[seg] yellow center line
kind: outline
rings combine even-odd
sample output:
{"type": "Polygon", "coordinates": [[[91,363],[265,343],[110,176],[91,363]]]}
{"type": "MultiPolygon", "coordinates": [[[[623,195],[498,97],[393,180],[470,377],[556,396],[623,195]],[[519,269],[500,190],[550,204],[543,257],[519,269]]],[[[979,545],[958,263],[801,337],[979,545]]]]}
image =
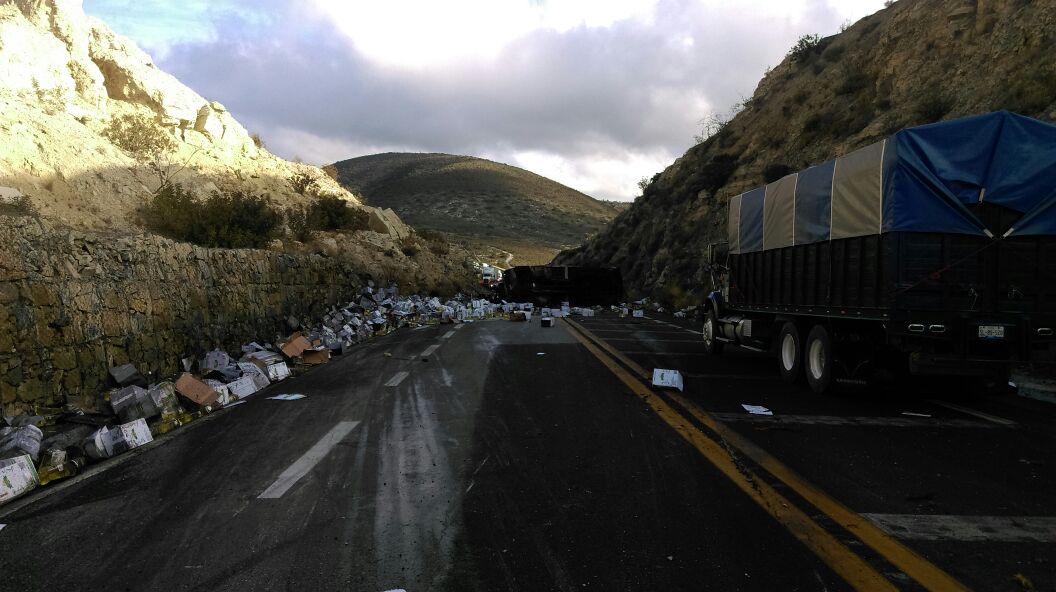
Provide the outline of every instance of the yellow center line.
{"type": "Polygon", "coordinates": [[[634,393],[651,407],[658,416],[694,447],[740,489],[788,530],[793,536],[804,544],[856,590],[867,591],[897,591],[896,587],[877,571],[769,485],[738,465],[724,448],[690,423],[672,407],[577,331],[569,331],[576,338],[634,393]]]}
{"type": "MultiPolygon", "coordinates": [[[[764,450],[732,430],[686,398],[676,393],[669,393],[670,397],[706,427],[718,434],[723,441],[754,462],[806,500],[926,589],[940,591],[967,591],[967,587],[911,549],[886,534],[867,519],[845,506],[802,477],[764,450]]],[[[646,380],[651,376],[646,370],[570,319],[564,319],[577,330],[571,332],[611,369],[615,367],[623,370],[612,358],[616,359],[646,380]],[[599,347],[609,354],[603,358],[599,347]]],[[[627,377],[646,391],[651,399],[659,399],[649,388],[625,371],[627,377]]],[[[831,568],[844,575],[830,563],[831,568]]],[[[672,408],[672,413],[682,419],[672,408]]],[[[645,397],[632,387],[639,396],[645,397]]]]}

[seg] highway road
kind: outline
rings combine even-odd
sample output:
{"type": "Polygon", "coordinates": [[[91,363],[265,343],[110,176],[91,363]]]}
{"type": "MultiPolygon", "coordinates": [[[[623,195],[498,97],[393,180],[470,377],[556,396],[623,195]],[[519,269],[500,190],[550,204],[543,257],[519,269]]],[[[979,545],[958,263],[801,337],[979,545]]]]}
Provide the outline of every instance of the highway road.
{"type": "Polygon", "coordinates": [[[707,357],[691,322],[666,317],[624,318],[608,315],[541,327],[537,318],[531,323],[491,321],[403,330],[372,341],[304,375],[273,385],[241,405],[219,411],[155,442],[0,509],[0,590],[284,590],[423,591],[658,590],[1056,590],[1056,408],[1012,395],[972,395],[937,382],[849,390],[827,397],[780,382],[775,362],[760,354],[729,348],[721,357],[707,357]],[[653,388],[646,377],[654,367],[678,369],[685,375],[685,392],[653,388]],[[766,406],[773,416],[750,415],[741,404],[766,406]],[[266,399],[285,392],[307,397],[292,402],[266,399]]]}

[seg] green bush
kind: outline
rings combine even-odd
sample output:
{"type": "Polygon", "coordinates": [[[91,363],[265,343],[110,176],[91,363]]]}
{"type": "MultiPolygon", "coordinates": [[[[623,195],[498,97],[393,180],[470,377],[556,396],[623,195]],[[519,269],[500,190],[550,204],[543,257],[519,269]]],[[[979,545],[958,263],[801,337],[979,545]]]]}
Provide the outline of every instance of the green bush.
{"type": "Polygon", "coordinates": [[[842,80],[835,90],[837,95],[855,95],[873,83],[872,78],[866,73],[858,69],[854,69],[845,72],[842,80]]]}
{"type": "Polygon", "coordinates": [[[821,37],[817,34],[807,34],[800,37],[794,46],[789,50],[788,55],[792,62],[802,62],[819,53],[825,48],[821,37]]]}
{"type": "Polygon", "coordinates": [[[112,118],[103,132],[103,136],[137,160],[143,162],[151,160],[172,151],[176,148],[176,141],[168,132],[144,115],[128,113],[116,118],[112,118]]]}
{"type": "Polygon", "coordinates": [[[920,123],[932,123],[941,120],[953,107],[953,102],[941,94],[936,90],[931,90],[915,107],[914,111],[920,123]]]}
{"type": "Polygon", "coordinates": [[[430,251],[440,255],[447,255],[450,251],[450,246],[446,237],[443,233],[428,229],[424,229],[418,232],[419,237],[425,241],[430,251]]]}
{"type": "Polygon", "coordinates": [[[288,179],[288,181],[295,192],[300,194],[305,195],[309,192],[314,190],[319,186],[315,175],[307,172],[301,172],[291,175],[288,179]]]}
{"type": "Polygon", "coordinates": [[[308,214],[310,224],[313,229],[324,230],[365,230],[369,228],[369,215],[366,211],[349,206],[348,202],[336,196],[321,196],[309,208],[308,214]]]}
{"type": "Polygon", "coordinates": [[[143,217],[147,227],[153,231],[177,240],[185,241],[209,247],[236,248],[257,248],[265,246],[274,235],[282,219],[281,214],[269,206],[263,198],[249,195],[243,192],[220,193],[215,191],[204,201],[198,200],[178,184],[166,184],[158,190],[143,211],[143,217]]]}
{"type": "Polygon", "coordinates": [[[301,242],[309,241],[312,231],[348,231],[367,230],[369,226],[369,215],[366,211],[349,206],[345,200],[334,196],[322,196],[308,207],[288,210],[286,214],[286,222],[291,234],[301,242]]]}

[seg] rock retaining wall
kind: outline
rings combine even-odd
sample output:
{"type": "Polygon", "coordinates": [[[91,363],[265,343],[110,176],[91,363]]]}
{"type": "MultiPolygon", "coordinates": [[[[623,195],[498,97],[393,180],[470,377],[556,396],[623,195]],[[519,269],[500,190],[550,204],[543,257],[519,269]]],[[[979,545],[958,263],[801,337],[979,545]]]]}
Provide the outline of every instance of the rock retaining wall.
{"type": "Polygon", "coordinates": [[[272,339],[277,333],[288,333],[285,318],[313,316],[335,302],[351,300],[361,284],[360,271],[346,260],[318,255],[292,255],[260,250],[229,250],[204,248],[151,235],[115,236],[54,227],[33,217],[0,217],[0,399],[4,415],[18,414],[40,406],[55,407],[71,401],[89,407],[102,391],[109,366],[132,362],[146,375],[171,375],[177,371],[181,358],[220,346],[235,353],[248,340],[272,339]]]}

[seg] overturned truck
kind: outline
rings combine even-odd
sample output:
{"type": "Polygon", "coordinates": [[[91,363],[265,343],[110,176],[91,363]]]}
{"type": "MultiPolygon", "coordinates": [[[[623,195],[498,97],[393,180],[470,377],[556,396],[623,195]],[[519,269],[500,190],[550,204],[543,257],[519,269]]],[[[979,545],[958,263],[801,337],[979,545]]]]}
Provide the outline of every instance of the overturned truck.
{"type": "Polygon", "coordinates": [[[712,261],[713,292],[708,297],[703,336],[708,353],[719,353],[727,342],[776,353],[782,378],[790,382],[805,379],[815,392],[826,392],[838,381],[860,382],[905,369],[909,374],[1000,375],[1016,362],[1053,363],[1056,350],[1056,126],[1004,111],[901,130],[884,140],[731,198],[729,205],[728,252],[724,266],[712,261]]]}
{"type": "Polygon", "coordinates": [[[623,283],[619,270],[614,268],[561,266],[516,266],[504,272],[500,294],[506,300],[517,302],[531,302],[545,306],[551,305],[556,306],[568,301],[572,306],[616,305],[623,299],[623,283]]]}

